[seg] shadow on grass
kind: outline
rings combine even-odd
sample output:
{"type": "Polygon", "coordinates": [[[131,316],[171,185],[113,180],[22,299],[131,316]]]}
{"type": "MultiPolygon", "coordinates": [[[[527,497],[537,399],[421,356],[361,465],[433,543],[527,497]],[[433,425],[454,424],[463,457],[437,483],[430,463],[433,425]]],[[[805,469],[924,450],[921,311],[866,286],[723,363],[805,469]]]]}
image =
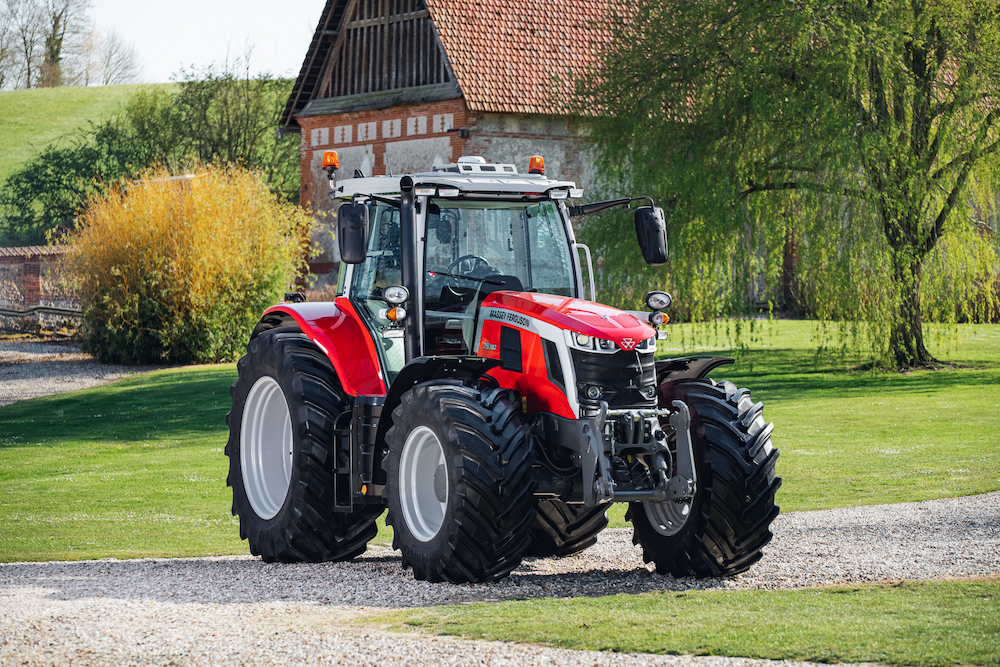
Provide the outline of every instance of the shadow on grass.
{"type": "MultiPolygon", "coordinates": [[[[792,401],[807,392],[815,399],[817,391],[828,393],[833,397],[846,394],[859,395],[883,395],[887,391],[908,393],[921,392],[955,391],[1000,382],[1000,369],[988,367],[970,368],[946,368],[934,371],[916,371],[905,373],[853,370],[806,363],[801,349],[786,348],[752,352],[746,355],[735,364],[717,368],[709,375],[718,381],[729,380],[742,387],[749,388],[755,398],[782,401],[792,401]]],[[[726,350],[706,354],[727,355],[726,350]]]]}
{"type": "Polygon", "coordinates": [[[110,442],[125,443],[146,440],[181,439],[224,433],[227,429],[225,419],[231,405],[229,386],[235,378],[235,366],[222,366],[164,370],[125,379],[113,384],[87,390],[38,398],[0,408],[0,446],[41,446],[70,442],[110,442]]]}

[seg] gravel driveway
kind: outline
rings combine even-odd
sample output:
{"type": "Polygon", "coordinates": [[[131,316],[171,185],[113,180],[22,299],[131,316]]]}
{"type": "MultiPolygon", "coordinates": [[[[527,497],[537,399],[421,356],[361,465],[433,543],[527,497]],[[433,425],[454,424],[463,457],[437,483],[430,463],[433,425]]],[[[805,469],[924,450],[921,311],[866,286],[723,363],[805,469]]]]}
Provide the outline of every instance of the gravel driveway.
{"type": "MultiPolygon", "coordinates": [[[[1000,575],[1000,496],[1000,492],[956,499],[783,514],[774,523],[775,540],[766,548],[763,560],[746,573],[730,579],[700,580],[676,579],[651,573],[631,542],[631,529],[605,530],[596,546],[570,559],[529,559],[507,579],[487,586],[420,583],[401,570],[397,554],[387,547],[375,547],[351,563],[304,565],[267,564],[248,556],[214,558],[0,564],[0,665],[351,665],[497,665],[749,667],[809,664],[712,657],[634,655],[562,650],[499,642],[471,641],[351,628],[342,622],[375,609],[543,597],[567,597],[689,589],[792,588],[821,584],[1000,575]]],[[[54,378],[49,386],[62,391],[103,383],[117,374],[73,368],[75,351],[17,347],[0,342],[0,402],[21,399],[8,383],[12,355],[58,355],[41,362],[60,364],[72,381],[37,371],[17,375],[35,378],[21,387],[34,391],[43,378],[54,378]]]]}
{"type": "Polygon", "coordinates": [[[691,667],[769,665],[783,663],[710,657],[629,655],[572,651],[503,643],[396,634],[345,627],[342,622],[373,609],[554,596],[567,597],[684,589],[792,588],[819,584],[1000,575],[1000,496],[999,492],[964,498],[780,515],[774,526],[776,536],[762,560],[747,573],[730,579],[708,580],[677,579],[648,572],[631,540],[631,529],[606,530],[595,547],[569,559],[530,559],[505,580],[489,585],[457,585],[420,583],[402,571],[393,550],[377,546],[351,563],[304,565],[266,564],[249,556],[191,559],[108,560],[67,563],[0,564],[0,665],[246,665],[303,664],[367,665],[686,665],[691,667]]]}
{"type": "Polygon", "coordinates": [[[154,367],[142,366],[138,367],[100,364],[90,354],[84,353],[75,345],[70,342],[52,341],[43,342],[29,341],[0,341],[0,407],[20,400],[81,389],[108,383],[136,373],[150,370],[154,367]]]}

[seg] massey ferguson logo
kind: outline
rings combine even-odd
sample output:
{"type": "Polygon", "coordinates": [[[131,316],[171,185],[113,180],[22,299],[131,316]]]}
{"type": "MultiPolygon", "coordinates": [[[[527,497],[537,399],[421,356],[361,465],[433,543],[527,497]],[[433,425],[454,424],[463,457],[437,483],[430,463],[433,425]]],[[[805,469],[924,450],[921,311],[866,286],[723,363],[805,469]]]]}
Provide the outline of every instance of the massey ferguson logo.
{"type": "Polygon", "coordinates": [[[623,350],[630,351],[634,349],[636,345],[636,341],[631,338],[624,338],[621,342],[621,346],[623,350]]]}

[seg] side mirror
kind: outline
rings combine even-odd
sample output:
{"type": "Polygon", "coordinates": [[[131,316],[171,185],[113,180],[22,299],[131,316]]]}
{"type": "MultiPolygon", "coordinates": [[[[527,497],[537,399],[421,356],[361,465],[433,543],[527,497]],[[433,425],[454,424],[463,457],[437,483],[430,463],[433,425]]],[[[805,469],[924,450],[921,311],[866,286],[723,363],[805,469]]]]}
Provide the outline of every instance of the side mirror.
{"type": "Polygon", "coordinates": [[[665,223],[662,208],[649,206],[636,209],[635,216],[635,224],[637,239],[644,259],[649,265],[658,266],[664,264],[667,259],[667,243],[665,223]]]}
{"type": "Polygon", "coordinates": [[[344,203],[338,210],[338,232],[339,248],[342,261],[348,264],[361,264],[366,257],[368,234],[368,208],[363,204],[344,203]]]}

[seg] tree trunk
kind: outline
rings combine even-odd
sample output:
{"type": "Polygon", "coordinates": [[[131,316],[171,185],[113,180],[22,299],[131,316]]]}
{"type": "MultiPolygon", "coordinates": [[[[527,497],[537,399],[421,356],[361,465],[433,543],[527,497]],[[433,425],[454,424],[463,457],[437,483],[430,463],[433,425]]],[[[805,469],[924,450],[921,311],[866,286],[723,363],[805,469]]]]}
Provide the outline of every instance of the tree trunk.
{"type": "Polygon", "coordinates": [[[920,302],[922,259],[910,257],[909,253],[896,251],[893,263],[895,278],[900,290],[899,310],[891,326],[890,339],[890,353],[899,369],[933,366],[938,362],[927,350],[924,344],[922,328],[922,312],[920,302]]]}

